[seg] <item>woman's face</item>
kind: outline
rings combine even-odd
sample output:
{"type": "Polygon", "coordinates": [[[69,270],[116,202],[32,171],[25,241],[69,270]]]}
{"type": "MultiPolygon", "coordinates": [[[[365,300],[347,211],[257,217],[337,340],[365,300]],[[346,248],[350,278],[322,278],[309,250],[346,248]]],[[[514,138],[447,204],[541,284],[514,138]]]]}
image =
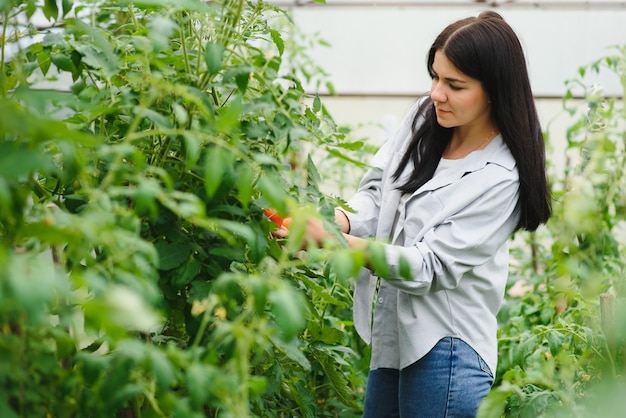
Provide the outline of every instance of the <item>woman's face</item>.
{"type": "Polygon", "coordinates": [[[489,98],[481,82],[462,73],[441,51],[436,51],[432,67],[433,71],[433,77],[430,95],[434,104],[438,123],[444,128],[463,127],[469,127],[473,125],[480,128],[483,123],[490,127],[491,106],[489,98]]]}

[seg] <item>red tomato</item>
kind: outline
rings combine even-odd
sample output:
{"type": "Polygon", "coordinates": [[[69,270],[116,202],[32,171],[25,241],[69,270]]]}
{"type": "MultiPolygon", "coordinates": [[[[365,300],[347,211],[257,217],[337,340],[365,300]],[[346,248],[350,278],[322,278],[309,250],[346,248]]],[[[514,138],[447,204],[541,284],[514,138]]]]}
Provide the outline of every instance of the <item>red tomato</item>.
{"type": "Polygon", "coordinates": [[[284,224],[284,220],[274,209],[270,209],[264,208],[263,211],[266,216],[274,223],[278,226],[280,227],[284,224]]]}

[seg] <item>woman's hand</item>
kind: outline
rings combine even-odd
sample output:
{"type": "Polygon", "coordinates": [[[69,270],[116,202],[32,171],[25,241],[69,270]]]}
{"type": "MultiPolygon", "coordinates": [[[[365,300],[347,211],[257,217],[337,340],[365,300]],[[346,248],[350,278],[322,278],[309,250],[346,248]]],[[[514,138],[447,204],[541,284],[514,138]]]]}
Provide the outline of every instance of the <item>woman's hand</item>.
{"type": "MultiPolygon", "coordinates": [[[[324,227],[322,220],[316,217],[311,216],[306,219],[305,230],[303,236],[302,248],[306,248],[310,245],[314,245],[318,247],[322,247],[324,241],[331,238],[335,238],[333,234],[329,233],[324,227]]],[[[263,209],[265,215],[278,227],[272,233],[273,236],[279,238],[286,238],[289,234],[289,227],[291,223],[291,218],[282,218],[274,209],[263,209]]],[[[347,229],[348,222],[344,214],[339,211],[335,211],[335,218],[340,228],[347,229]]]]}
{"type": "MultiPolygon", "coordinates": [[[[311,217],[306,220],[305,231],[303,235],[303,240],[302,247],[303,249],[312,244],[318,247],[323,246],[323,241],[330,238],[334,238],[333,235],[326,231],[321,220],[316,218],[311,217]]],[[[288,227],[291,222],[291,218],[286,218],[279,226],[277,223],[277,228],[272,233],[273,236],[279,238],[286,238],[289,234],[289,229],[288,227]]]]}
{"type": "Polygon", "coordinates": [[[318,247],[322,247],[324,242],[329,239],[335,239],[334,235],[328,232],[324,227],[323,223],[320,219],[311,217],[307,219],[305,232],[304,236],[304,240],[303,244],[306,246],[310,245],[314,245],[318,247]]]}
{"type": "MultiPolygon", "coordinates": [[[[303,236],[302,248],[305,249],[309,246],[313,245],[319,248],[323,246],[325,241],[336,240],[336,236],[325,229],[322,220],[316,217],[309,217],[306,221],[306,227],[303,236]]],[[[360,249],[366,248],[366,241],[349,235],[350,228],[350,224],[348,219],[344,212],[340,210],[335,210],[335,222],[339,227],[344,237],[347,241],[350,247],[360,249]]],[[[279,238],[286,238],[289,234],[289,226],[291,223],[291,218],[279,218],[274,210],[266,210],[266,215],[278,226],[272,233],[273,236],[279,238]]]]}

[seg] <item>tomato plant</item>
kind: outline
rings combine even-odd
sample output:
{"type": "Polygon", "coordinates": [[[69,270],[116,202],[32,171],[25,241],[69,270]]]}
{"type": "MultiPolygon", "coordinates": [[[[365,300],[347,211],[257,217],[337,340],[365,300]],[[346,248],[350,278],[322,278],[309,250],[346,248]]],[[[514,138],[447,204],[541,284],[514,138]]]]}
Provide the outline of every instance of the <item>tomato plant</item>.
{"type": "MultiPolygon", "coordinates": [[[[355,147],[333,120],[318,97],[305,95],[301,80],[314,82],[319,73],[293,38],[289,16],[278,7],[261,2],[207,3],[195,0],[169,1],[84,2],[27,0],[1,3],[3,30],[0,107],[0,265],[0,416],[226,416],[281,416],[295,412],[302,416],[358,415],[367,356],[350,327],[350,284],[320,254],[302,257],[296,243],[278,243],[269,233],[276,227],[264,214],[263,208],[331,219],[333,207],[343,203],[319,192],[317,168],[304,150],[310,145],[339,157],[355,147]],[[46,24],[32,22],[42,14],[46,24]]],[[[293,235],[301,234],[303,226],[295,220],[290,226],[293,235]]]]}
{"type": "Polygon", "coordinates": [[[576,120],[567,133],[567,164],[563,173],[554,174],[551,180],[553,191],[553,216],[545,228],[537,233],[523,236],[529,245],[518,248],[515,253],[511,281],[523,283],[526,288],[521,295],[509,298],[500,313],[500,354],[496,385],[481,408],[481,416],[490,417],[510,416],[529,417],[584,417],[595,415],[615,417],[623,415],[623,389],[625,385],[626,312],[625,307],[626,274],[624,228],[626,221],[625,181],[626,153],[624,142],[626,111],[622,98],[606,97],[599,86],[590,84],[587,75],[602,71],[612,73],[620,79],[626,94],[626,47],[616,48],[616,53],[580,69],[578,76],[567,82],[568,89],[564,99],[564,107],[576,120]]]}
{"type": "MultiPolygon", "coordinates": [[[[306,150],[317,149],[353,168],[358,162],[349,155],[366,147],[335,123],[318,96],[305,94],[303,82],[320,85],[324,72],[307,56],[284,9],[264,3],[149,0],[115,2],[10,0],[0,3],[2,35],[0,77],[0,416],[131,417],[360,416],[368,352],[352,330],[350,277],[362,266],[362,255],[342,247],[300,252],[306,218],[318,215],[332,230],[333,208],[346,202],[321,192],[319,171],[306,150]],[[272,238],[274,216],[267,207],[286,217],[292,239],[281,241],[272,238]]],[[[500,314],[500,360],[496,384],[480,410],[483,416],[585,416],[595,409],[607,416],[620,412],[619,388],[624,386],[624,250],[618,234],[624,223],[624,106],[617,98],[608,98],[576,79],[565,99],[569,109],[574,87],[584,89],[585,105],[571,108],[581,119],[569,130],[568,153],[574,156],[563,175],[554,177],[555,216],[540,233],[520,236],[527,244],[515,249],[512,282],[522,279],[531,291],[507,301],[500,314]]],[[[624,80],[624,48],[617,55],[600,60],[579,74],[609,68],[624,80]]]]}

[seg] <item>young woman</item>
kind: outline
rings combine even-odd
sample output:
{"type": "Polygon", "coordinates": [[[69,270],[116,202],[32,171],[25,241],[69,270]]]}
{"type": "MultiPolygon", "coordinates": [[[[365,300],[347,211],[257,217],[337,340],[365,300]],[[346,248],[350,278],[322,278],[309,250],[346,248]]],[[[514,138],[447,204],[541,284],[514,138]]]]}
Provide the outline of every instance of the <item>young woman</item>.
{"type": "MultiPolygon", "coordinates": [[[[523,50],[513,30],[496,12],[484,12],[478,16],[457,21],[444,29],[429,49],[427,64],[432,80],[430,96],[418,100],[411,115],[396,134],[380,148],[356,195],[348,201],[354,212],[336,211],[336,221],[351,246],[365,249],[372,237],[382,242],[390,273],[383,278],[375,271],[364,269],[355,286],[354,305],[355,327],[364,340],[372,343],[372,357],[365,398],[364,418],[409,417],[472,417],[492,385],[497,362],[496,314],[502,303],[508,274],[508,239],[518,229],[534,230],[548,219],[551,213],[549,189],[546,178],[544,144],[527,73],[523,50]],[[411,275],[400,274],[408,269],[411,275]]],[[[320,243],[329,236],[318,220],[308,221],[308,240],[320,243]]]]}

